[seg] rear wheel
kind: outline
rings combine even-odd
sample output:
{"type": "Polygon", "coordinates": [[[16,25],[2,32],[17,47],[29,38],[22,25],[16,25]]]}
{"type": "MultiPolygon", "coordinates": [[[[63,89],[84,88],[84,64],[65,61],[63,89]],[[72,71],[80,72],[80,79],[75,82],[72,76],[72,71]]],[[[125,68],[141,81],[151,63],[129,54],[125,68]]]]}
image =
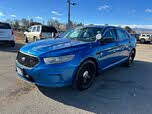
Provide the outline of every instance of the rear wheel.
{"type": "Polygon", "coordinates": [[[24,35],[24,42],[27,43],[28,43],[28,39],[26,35],[24,35]]]}
{"type": "Polygon", "coordinates": [[[134,50],[133,49],[130,53],[129,57],[125,64],[125,66],[130,67],[131,67],[134,61],[135,55],[136,55],[136,51],[134,50]]]}
{"type": "Polygon", "coordinates": [[[81,91],[88,89],[92,84],[94,79],[96,75],[96,64],[93,62],[89,60],[86,61],[78,68],[75,79],[74,80],[73,86],[81,91]]]}
{"type": "Polygon", "coordinates": [[[140,39],[140,43],[143,44],[145,43],[145,39],[141,38],[143,39],[140,39]]]}
{"type": "Polygon", "coordinates": [[[34,36],[33,39],[34,43],[35,42],[38,40],[36,36],[34,36]]]}

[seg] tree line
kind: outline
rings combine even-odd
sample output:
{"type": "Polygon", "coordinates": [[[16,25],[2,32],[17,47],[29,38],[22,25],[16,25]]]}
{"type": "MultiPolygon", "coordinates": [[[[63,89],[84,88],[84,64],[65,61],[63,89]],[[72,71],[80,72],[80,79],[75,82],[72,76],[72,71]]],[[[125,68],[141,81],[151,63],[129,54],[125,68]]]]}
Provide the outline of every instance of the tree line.
{"type": "MultiPolygon", "coordinates": [[[[66,31],[68,26],[68,25],[67,23],[63,23],[57,20],[48,20],[47,23],[42,22],[42,23],[34,21],[33,19],[26,19],[24,18],[20,20],[18,19],[13,20],[7,19],[6,22],[10,24],[14,30],[23,31],[27,30],[30,26],[35,25],[44,25],[53,26],[59,31],[66,31]]],[[[71,22],[73,21],[70,22],[70,27],[73,28],[74,28],[78,26],[82,26],[85,24],[81,23],[71,22]]]]}
{"type": "MultiPolygon", "coordinates": [[[[67,23],[63,23],[57,20],[48,20],[47,23],[42,22],[42,23],[34,21],[33,19],[26,19],[24,18],[20,20],[19,19],[13,20],[7,19],[6,22],[10,24],[14,30],[23,31],[27,30],[30,26],[35,25],[40,25],[38,24],[42,25],[42,24],[44,25],[45,24],[49,26],[53,26],[59,31],[66,31],[68,26],[68,25],[67,23]]],[[[84,26],[84,24],[82,23],[71,22],[73,21],[70,22],[70,27],[73,28],[77,27],[78,26],[84,26]]],[[[123,28],[128,32],[132,34],[134,34],[137,32],[135,31],[131,28],[128,26],[127,26],[123,28]]],[[[107,26],[108,26],[108,24],[104,24],[107,26]]],[[[89,24],[92,25],[94,24],[89,24]]]]}

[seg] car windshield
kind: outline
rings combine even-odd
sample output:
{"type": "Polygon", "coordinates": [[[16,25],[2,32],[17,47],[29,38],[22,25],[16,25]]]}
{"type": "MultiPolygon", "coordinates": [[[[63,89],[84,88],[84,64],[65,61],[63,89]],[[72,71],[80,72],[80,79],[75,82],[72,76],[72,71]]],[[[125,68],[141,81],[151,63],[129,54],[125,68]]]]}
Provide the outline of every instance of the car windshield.
{"type": "Polygon", "coordinates": [[[103,28],[88,27],[85,27],[81,28],[77,28],[66,33],[64,37],[64,38],[68,38],[72,40],[76,40],[89,42],[97,40],[96,39],[96,35],[98,34],[102,34],[103,28]]]}
{"type": "Polygon", "coordinates": [[[57,36],[60,38],[64,38],[66,34],[67,36],[67,33],[72,32],[70,31],[74,29],[70,29],[64,32],[62,32],[57,36]]]}

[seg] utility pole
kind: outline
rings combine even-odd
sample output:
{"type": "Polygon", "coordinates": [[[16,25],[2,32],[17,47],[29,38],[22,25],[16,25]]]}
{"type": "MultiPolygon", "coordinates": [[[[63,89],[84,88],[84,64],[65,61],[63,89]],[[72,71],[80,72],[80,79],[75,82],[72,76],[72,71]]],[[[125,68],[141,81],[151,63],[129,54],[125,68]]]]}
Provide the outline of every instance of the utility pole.
{"type": "Polygon", "coordinates": [[[71,9],[70,6],[70,0],[68,0],[68,29],[70,29],[70,12],[71,14],[70,9],[71,9]]]}
{"type": "Polygon", "coordinates": [[[70,19],[71,14],[70,9],[71,11],[71,5],[75,6],[77,4],[75,3],[71,3],[71,0],[67,0],[68,6],[68,29],[70,29],[71,20],[70,19]]]}

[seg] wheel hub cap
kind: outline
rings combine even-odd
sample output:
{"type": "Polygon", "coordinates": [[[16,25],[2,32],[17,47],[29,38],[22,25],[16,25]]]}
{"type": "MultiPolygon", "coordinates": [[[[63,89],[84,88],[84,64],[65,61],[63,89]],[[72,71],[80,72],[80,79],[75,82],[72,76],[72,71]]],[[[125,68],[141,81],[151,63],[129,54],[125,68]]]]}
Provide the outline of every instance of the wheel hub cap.
{"type": "Polygon", "coordinates": [[[83,78],[89,78],[90,76],[89,77],[89,73],[90,72],[86,71],[83,73],[83,78]]]}
{"type": "Polygon", "coordinates": [[[85,84],[87,81],[87,79],[90,79],[90,76],[88,71],[85,71],[83,74],[83,80],[85,84]]]}

